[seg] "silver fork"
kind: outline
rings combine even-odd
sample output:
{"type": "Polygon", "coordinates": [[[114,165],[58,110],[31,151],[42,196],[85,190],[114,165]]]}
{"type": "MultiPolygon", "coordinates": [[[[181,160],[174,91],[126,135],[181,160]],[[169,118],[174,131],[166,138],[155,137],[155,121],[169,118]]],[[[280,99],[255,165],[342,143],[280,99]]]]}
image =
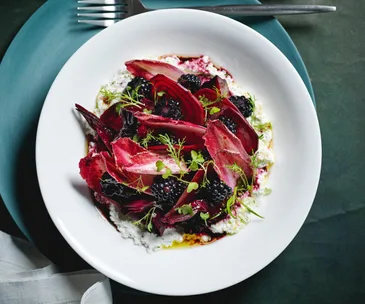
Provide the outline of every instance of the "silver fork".
{"type": "MultiPolygon", "coordinates": [[[[152,10],[144,6],[140,0],[79,0],[78,3],[83,5],[76,8],[80,11],[77,15],[78,17],[82,17],[93,18],[91,19],[78,19],[78,23],[85,23],[94,25],[107,27],[125,18],[152,10]],[[93,6],[92,4],[103,5],[101,6],[93,6]]],[[[233,16],[272,16],[283,15],[306,14],[332,12],[336,11],[336,7],[332,6],[316,5],[285,5],[274,4],[272,5],[227,5],[209,6],[183,7],[185,8],[201,10],[233,16]]]]}

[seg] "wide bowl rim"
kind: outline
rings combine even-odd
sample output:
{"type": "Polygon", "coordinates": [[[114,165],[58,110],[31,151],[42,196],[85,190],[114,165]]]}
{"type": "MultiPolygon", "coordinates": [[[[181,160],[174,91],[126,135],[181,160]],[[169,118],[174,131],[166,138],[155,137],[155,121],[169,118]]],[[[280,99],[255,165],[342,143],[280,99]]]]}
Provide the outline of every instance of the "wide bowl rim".
{"type": "Polygon", "coordinates": [[[116,30],[121,27],[126,23],[134,21],[142,21],[145,16],[152,16],[158,18],[163,18],[164,14],[185,14],[197,16],[198,15],[213,19],[220,22],[225,22],[227,26],[236,27],[249,32],[252,36],[265,42],[283,61],[288,69],[298,77],[308,96],[306,98],[310,107],[317,126],[318,141],[314,145],[319,162],[315,170],[314,183],[315,185],[311,201],[308,205],[306,214],[303,214],[302,218],[296,229],[291,234],[290,242],[282,246],[281,250],[270,256],[268,263],[265,263],[251,273],[247,274],[242,278],[238,278],[228,284],[224,284],[219,288],[212,289],[204,287],[198,290],[181,292],[158,289],[147,286],[141,286],[137,283],[126,280],[115,272],[106,270],[92,260],[87,252],[76,242],[65,233],[63,228],[56,219],[56,215],[48,202],[50,198],[47,191],[43,186],[42,180],[46,177],[40,169],[39,165],[42,161],[40,157],[41,128],[44,128],[45,112],[43,106],[38,125],[36,143],[36,158],[37,172],[40,188],[47,210],[51,217],[57,228],[66,240],[77,253],[87,262],[110,278],[130,287],[143,291],[157,294],[168,295],[193,295],[206,293],[223,289],[236,284],[246,279],[261,270],[274,260],[290,243],[301,228],[313,202],[318,186],[321,168],[321,160],[322,156],[319,124],[312,101],[304,83],[295,69],[287,58],[283,55],[279,49],[263,36],[247,26],[227,17],[212,13],[189,9],[164,9],[145,13],[128,18],[119,22],[114,25],[103,30],[90,39],[80,47],[66,63],[55,79],[50,89],[44,104],[46,104],[56,85],[59,77],[77,54],[91,43],[106,33],[116,30]]]}

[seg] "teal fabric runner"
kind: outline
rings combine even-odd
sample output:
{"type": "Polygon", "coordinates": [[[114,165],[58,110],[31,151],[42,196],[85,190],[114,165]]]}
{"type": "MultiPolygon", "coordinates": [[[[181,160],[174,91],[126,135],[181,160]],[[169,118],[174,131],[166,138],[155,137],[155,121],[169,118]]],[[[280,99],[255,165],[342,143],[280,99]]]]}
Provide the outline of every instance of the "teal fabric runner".
{"type": "MultiPolygon", "coordinates": [[[[321,179],[317,196],[307,221],[295,239],[279,257],[264,269],[249,279],[228,289],[207,295],[185,298],[173,298],[148,295],[136,295],[132,290],[121,288],[119,284],[112,282],[115,302],[133,303],[140,302],[147,303],[157,299],[161,303],[182,303],[188,301],[192,303],[212,302],[280,304],[293,303],[365,303],[365,202],[362,190],[365,184],[362,176],[365,169],[363,157],[365,149],[364,137],[365,90],[364,86],[365,56],[365,23],[362,15],[365,10],[365,1],[351,0],[316,0],[307,2],[314,4],[336,5],[339,11],[334,14],[301,16],[280,18],[282,24],[289,33],[299,50],[306,64],[316,93],[317,111],[321,127],[323,146],[323,162],[321,179]]],[[[21,24],[29,17],[33,10],[44,1],[40,0],[19,0],[14,2],[8,1],[0,4],[0,19],[3,24],[0,28],[1,50],[5,50],[21,24]]],[[[28,134],[29,140],[17,137],[16,124],[6,131],[7,136],[14,136],[14,141],[18,141],[18,147],[27,147],[28,153],[22,149],[11,151],[19,156],[18,168],[34,160],[29,150],[34,149],[34,135],[37,119],[28,116],[30,109],[25,104],[29,96],[21,96],[24,100],[24,105],[20,104],[14,112],[6,114],[19,120],[29,128],[24,134],[28,134]]],[[[39,197],[39,193],[29,190],[37,186],[33,172],[19,172],[11,178],[28,182],[22,192],[15,192],[20,200],[35,202],[39,197]]],[[[19,220],[26,228],[31,216],[43,224],[43,217],[47,218],[47,213],[34,212],[32,206],[24,206],[19,220]]],[[[48,256],[57,251],[66,250],[58,244],[63,241],[50,233],[48,238],[41,240],[49,244],[40,248],[48,256]],[[50,243],[53,247],[53,251],[48,248],[50,243]]],[[[66,61],[69,55],[78,48],[80,42],[67,40],[67,54],[65,46],[58,49],[59,65],[66,61]]],[[[50,54],[44,51],[42,60],[38,60],[33,67],[51,66],[55,64],[50,54]]],[[[6,111],[9,93],[16,94],[9,88],[1,88],[2,97],[2,111],[6,111]]],[[[63,262],[65,269],[77,264],[81,267],[88,267],[80,264],[76,255],[63,262]]],[[[76,27],[69,30],[82,36],[84,40],[93,35],[92,31],[83,31],[76,27]]],[[[44,98],[47,90],[42,91],[29,91],[39,99],[44,98]]],[[[44,82],[49,84],[53,81],[54,71],[50,74],[44,74],[44,82]]],[[[0,73],[0,82],[6,77],[11,83],[13,75],[0,73]]],[[[51,44],[58,45],[62,37],[50,37],[51,44]]],[[[46,37],[54,28],[44,27],[41,34],[46,37]]],[[[32,236],[42,233],[42,227],[32,229],[32,236]]],[[[38,45],[33,41],[28,41],[34,48],[43,47],[40,40],[38,45]]],[[[53,1],[65,1],[75,6],[75,0],[49,0],[53,1]]],[[[259,32],[263,23],[252,25],[259,32]]],[[[221,265],[217,264],[217,276],[219,279],[219,267],[224,267],[223,261],[221,265]]],[[[72,13],[67,9],[59,11],[59,14],[72,13]]],[[[215,1],[219,3],[232,3],[235,1],[215,1]]],[[[52,18],[57,18],[58,11],[54,11],[52,18]]],[[[303,3],[303,1],[293,0],[289,3],[303,3]]],[[[6,202],[6,198],[1,187],[1,195],[6,202]]],[[[0,147],[3,142],[4,136],[0,136],[0,147]]],[[[1,180],[0,187],[8,183],[1,180]]],[[[19,71],[23,71],[29,66],[23,66],[19,71]]],[[[191,269],[192,274],[201,270],[191,269]]],[[[265,0],[265,3],[281,2],[265,0]]],[[[33,79],[23,79],[24,83],[33,79]]],[[[26,62],[27,53],[23,53],[26,62]]]]}

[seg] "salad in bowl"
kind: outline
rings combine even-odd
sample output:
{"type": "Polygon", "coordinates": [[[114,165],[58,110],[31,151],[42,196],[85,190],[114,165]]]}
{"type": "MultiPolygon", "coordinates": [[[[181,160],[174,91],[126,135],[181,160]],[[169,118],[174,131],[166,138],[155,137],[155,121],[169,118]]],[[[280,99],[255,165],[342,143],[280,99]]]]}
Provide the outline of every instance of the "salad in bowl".
{"type": "Polygon", "coordinates": [[[91,190],[97,207],[125,238],[132,238],[136,244],[144,246],[150,252],[158,249],[180,247],[184,245],[206,245],[227,235],[235,234],[248,224],[251,216],[264,218],[254,210],[265,195],[269,195],[272,191],[267,186],[267,180],[274,161],[272,146],[272,125],[264,114],[261,103],[237,84],[228,71],[215,65],[208,56],[192,57],[169,55],[151,59],[138,59],[125,62],[125,67],[118,72],[110,82],[102,86],[96,98],[96,106],[91,111],[76,103],[76,109],[86,120],[87,155],[80,160],[79,166],[81,175],[91,190]]]}

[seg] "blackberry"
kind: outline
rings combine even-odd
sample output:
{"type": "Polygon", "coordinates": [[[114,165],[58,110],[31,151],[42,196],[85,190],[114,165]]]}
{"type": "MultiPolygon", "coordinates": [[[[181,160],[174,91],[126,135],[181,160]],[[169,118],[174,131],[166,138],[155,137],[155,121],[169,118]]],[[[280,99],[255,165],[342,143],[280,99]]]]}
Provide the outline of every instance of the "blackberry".
{"type": "Polygon", "coordinates": [[[118,202],[122,202],[122,201],[130,198],[138,194],[138,192],[137,191],[117,182],[117,181],[106,172],[107,173],[104,173],[101,179],[100,184],[102,189],[102,193],[106,196],[118,202]]]}
{"type": "Polygon", "coordinates": [[[237,125],[236,124],[233,120],[228,117],[224,116],[220,116],[218,119],[233,133],[236,133],[236,129],[237,125]]]}
{"type": "Polygon", "coordinates": [[[230,187],[220,180],[215,178],[212,182],[211,180],[209,184],[208,183],[205,189],[204,194],[205,195],[207,200],[213,204],[216,205],[222,202],[232,195],[232,191],[231,187],[230,187]]]}
{"type": "Polygon", "coordinates": [[[243,115],[243,116],[247,118],[247,117],[251,116],[253,111],[254,105],[249,99],[244,96],[231,96],[229,99],[238,109],[243,115]]]}
{"type": "Polygon", "coordinates": [[[156,103],[154,111],[153,115],[154,114],[159,115],[163,117],[170,118],[175,120],[179,120],[183,118],[182,111],[181,113],[180,103],[170,98],[163,97],[156,103]]]}
{"type": "Polygon", "coordinates": [[[135,77],[126,85],[132,89],[130,90],[136,90],[138,87],[138,94],[142,95],[147,98],[150,99],[152,98],[152,83],[148,81],[142,77],[135,77]]]}
{"type": "Polygon", "coordinates": [[[123,119],[123,126],[121,130],[120,129],[119,137],[127,137],[131,138],[137,133],[137,129],[139,125],[137,118],[134,116],[132,112],[126,110],[122,110],[121,113],[121,115],[123,119]]]}
{"type": "Polygon", "coordinates": [[[173,177],[168,177],[167,179],[163,179],[160,175],[154,179],[154,182],[151,188],[152,193],[155,198],[156,198],[157,202],[172,204],[174,204],[179,198],[185,189],[186,187],[185,183],[182,182],[173,177]]]}
{"type": "Polygon", "coordinates": [[[181,76],[180,77],[177,82],[187,89],[194,93],[199,89],[201,85],[201,81],[199,77],[193,74],[185,74],[181,76]]]}

